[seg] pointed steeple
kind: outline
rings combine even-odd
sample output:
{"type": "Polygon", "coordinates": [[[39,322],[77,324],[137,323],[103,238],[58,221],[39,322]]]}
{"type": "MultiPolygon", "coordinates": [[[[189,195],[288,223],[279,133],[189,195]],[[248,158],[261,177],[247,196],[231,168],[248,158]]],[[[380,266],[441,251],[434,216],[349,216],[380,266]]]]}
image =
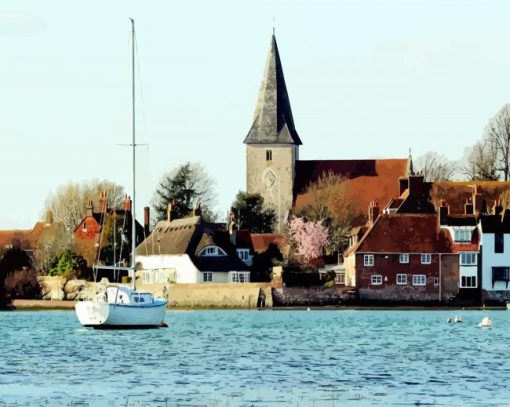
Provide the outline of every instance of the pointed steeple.
{"type": "Polygon", "coordinates": [[[282,67],[275,36],[273,32],[271,43],[264,73],[259,93],[253,124],[244,141],[245,144],[290,144],[301,145],[302,143],[294,126],[293,118],[282,67]]]}

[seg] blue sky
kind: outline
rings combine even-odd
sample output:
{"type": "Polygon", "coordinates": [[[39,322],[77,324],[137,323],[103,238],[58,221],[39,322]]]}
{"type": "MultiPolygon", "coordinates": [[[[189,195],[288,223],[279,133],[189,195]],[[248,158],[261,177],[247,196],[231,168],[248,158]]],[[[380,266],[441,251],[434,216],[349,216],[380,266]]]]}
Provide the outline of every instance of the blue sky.
{"type": "Polygon", "coordinates": [[[272,31],[273,19],[297,129],[304,144],[300,151],[300,159],[405,158],[410,146],[415,157],[428,151],[439,151],[454,161],[480,137],[487,122],[510,98],[510,1],[360,1],[348,0],[323,1],[92,1],[85,2],[4,0],[0,7],[1,96],[0,109],[2,196],[0,203],[0,228],[31,227],[41,216],[47,194],[66,182],[102,178],[130,186],[129,150],[117,144],[130,142],[130,87],[129,16],[136,19],[138,54],[143,98],[138,98],[138,141],[150,145],[139,150],[138,208],[148,204],[161,174],[188,160],[200,162],[216,181],[219,214],[224,214],[237,191],[245,188],[245,148],[242,142],[250,127],[272,31]]]}

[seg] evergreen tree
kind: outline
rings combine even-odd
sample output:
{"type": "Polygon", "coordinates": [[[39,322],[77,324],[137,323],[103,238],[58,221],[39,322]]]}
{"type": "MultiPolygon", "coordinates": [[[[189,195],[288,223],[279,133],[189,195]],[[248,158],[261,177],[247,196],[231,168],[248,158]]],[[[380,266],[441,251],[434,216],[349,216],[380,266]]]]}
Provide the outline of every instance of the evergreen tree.
{"type": "Polygon", "coordinates": [[[237,195],[235,200],[232,205],[231,210],[236,218],[239,229],[245,229],[253,233],[267,233],[272,232],[274,224],[276,220],[276,215],[273,209],[264,207],[264,198],[259,194],[250,194],[240,191],[237,195]]]}
{"type": "Polygon", "coordinates": [[[215,197],[212,180],[206,173],[204,168],[198,164],[187,162],[168,173],[163,176],[155,192],[153,203],[156,219],[159,221],[167,218],[167,212],[168,204],[173,202],[172,211],[175,218],[181,218],[191,215],[194,207],[199,201],[201,205],[202,217],[207,221],[214,221],[215,215],[211,209],[214,205],[215,197]]]}

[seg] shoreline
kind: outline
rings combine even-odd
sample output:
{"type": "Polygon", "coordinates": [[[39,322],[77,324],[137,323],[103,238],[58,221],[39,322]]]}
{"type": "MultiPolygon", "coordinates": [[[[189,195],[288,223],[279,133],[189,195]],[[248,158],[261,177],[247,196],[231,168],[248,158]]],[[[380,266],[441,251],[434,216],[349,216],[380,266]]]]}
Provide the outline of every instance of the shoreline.
{"type": "MultiPolygon", "coordinates": [[[[332,305],[312,306],[279,306],[271,308],[250,308],[228,307],[186,307],[172,306],[167,308],[167,310],[237,310],[270,311],[302,311],[311,310],[315,311],[320,310],[359,310],[384,311],[397,310],[401,311],[426,310],[435,310],[439,311],[454,310],[472,311],[489,310],[498,310],[505,311],[506,307],[488,307],[476,306],[470,307],[433,305],[429,306],[417,305],[387,305],[383,306],[373,305],[332,305]]],[[[38,300],[17,299],[13,301],[14,311],[40,311],[63,310],[74,310],[76,301],[38,300]]]]}

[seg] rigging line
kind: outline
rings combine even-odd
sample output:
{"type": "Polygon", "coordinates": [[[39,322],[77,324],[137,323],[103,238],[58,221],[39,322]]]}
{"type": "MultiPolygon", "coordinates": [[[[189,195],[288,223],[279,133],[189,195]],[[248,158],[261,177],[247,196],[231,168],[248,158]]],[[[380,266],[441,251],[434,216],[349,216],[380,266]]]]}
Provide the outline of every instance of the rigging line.
{"type": "Polygon", "coordinates": [[[139,84],[140,96],[142,108],[142,113],[144,124],[144,126],[146,130],[148,129],[146,120],[145,111],[144,97],[143,88],[142,75],[140,65],[140,61],[138,57],[138,47],[137,42],[136,33],[134,34],[135,56],[138,72],[138,80],[139,84]]]}

